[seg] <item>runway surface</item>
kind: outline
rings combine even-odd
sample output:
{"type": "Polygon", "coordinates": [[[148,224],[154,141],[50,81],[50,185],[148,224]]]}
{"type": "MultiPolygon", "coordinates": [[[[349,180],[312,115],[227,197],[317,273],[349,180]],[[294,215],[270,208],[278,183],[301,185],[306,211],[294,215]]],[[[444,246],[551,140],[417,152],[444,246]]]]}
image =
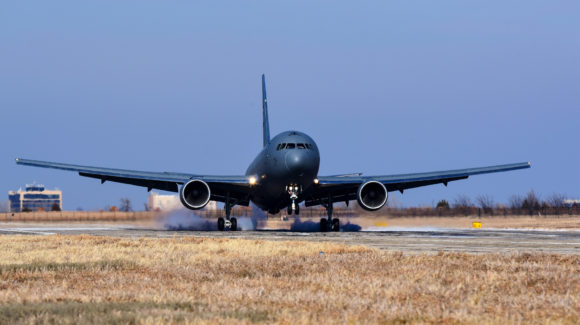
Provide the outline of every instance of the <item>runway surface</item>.
{"type": "Polygon", "coordinates": [[[285,240],[328,241],[354,245],[364,245],[385,250],[402,251],[412,253],[462,252],[481,253],[500,252],[504,253],[515,252],[537,252],[567,254],[580,254],[580,230],[525,230],[515,229],[511,230],[495,229],[448,229],[428,227],[424,228],[416,227],[374,228],[369,231],[327,233],[311,232],[295,232],[275,230],[241,231],[233,232],[172,230],[158,229],[154,227],[112,224],[78,224],[68,225],[49,223],[0,223],[0,235],[12,235],[16,234],[33,235],[82,234],[136,238],[142,237],[165,238],[187,236],[225,238],[239,238],[257,240],[285,240]]]}

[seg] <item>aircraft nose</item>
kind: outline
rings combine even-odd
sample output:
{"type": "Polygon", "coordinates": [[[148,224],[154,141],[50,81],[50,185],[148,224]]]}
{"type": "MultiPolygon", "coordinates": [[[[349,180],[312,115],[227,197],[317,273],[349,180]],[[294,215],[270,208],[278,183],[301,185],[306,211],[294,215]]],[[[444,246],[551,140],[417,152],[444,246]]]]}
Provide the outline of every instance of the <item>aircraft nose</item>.
{"type": "Polygon", "coordinates": [[[298,176],[302,176],[306,169],[308,165],[308,156],[306,150],[295,149],[290,151],[286,154],[285,161],[286,167],[289,172],[296,174],[298,174],[298,176]]]}

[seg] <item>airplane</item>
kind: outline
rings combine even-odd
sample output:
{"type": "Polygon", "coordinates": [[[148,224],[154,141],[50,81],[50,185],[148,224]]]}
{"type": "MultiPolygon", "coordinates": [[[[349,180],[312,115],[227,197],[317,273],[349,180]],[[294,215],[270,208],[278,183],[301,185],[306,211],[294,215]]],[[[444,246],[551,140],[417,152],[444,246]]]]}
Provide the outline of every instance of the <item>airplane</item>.
{"type": "Polygon", "coordinates": [[[318,175],[320,163],[320,153],[315,141],[307,134],[297,131],[285,131],[270,139],[270,132],[265,77],[262,73],[262,110],[263,148],[247,169],[245,175],[218,176],[168,172],[150,172],[85,166],[16,158],[16,163],[20,165],[57,169],[77,172],[81,176],[98,179],[103,183],[109,181],[144,187],[149,191],[156,189],[178,193],[183,206],[192,210],[202,209],[211,201],[224,202],[225,218],[219,217],[217,221],[218,230],[237,230],[237,219],[231,216],[232,208],[237,205],[246,207],[251,203],[271,214],[276,214],[286,208],[288,215],[299,215],[301,202],[305,207],[322,206],[326,208],[327,218],[320,219],[320,231],[340,231],[340,220],[333,217],[333,203],[357,201],[361,208],[368,211],[377,211],[386,205],[389,192],[398,191],[402,193],[408,189],[437,184],[447,184],[452,181],[462,180],[474,175],[501,172],[528,168],[532,165],[528,162],[475,168],[419,173],[376,176],[363,176],[363,174],[350,174],[326,176],[318,175]]]}

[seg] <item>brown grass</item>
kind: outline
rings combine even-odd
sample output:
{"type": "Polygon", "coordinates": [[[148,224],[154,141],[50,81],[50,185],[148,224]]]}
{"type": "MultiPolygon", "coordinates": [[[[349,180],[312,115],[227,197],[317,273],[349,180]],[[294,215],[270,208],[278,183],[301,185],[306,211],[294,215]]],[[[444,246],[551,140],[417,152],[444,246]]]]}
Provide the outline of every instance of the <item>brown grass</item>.
{"type": "Polygon", "coordinates": [[[489,216],[480,217],[476,216],[460,217],[443,217],[412,217],[382,218],[369,218],[363,217],[351,219],[353,223],[357,223],[364,227],[372,226],[376,224],[385,223],[391,227],[421,227],[428,226],[444,228],[471,228],[473,222],[477,221],[482,223],[484,229],[494,228],[535,229],[580,229],[580,217],[576,216],[565,216],[557,217],[553,216],[545,217],[515,216],[504,217],[500,216],[493,217],[489,216]]]}
{"type": "Polygon", "coordinates": [[[209,238],[125,239],[82,235],[78,236],[0,236],[0,324],[17,323],[135,323],[142,324],[165,323],[249,323],[258,322],[281,323],[519,323],[578,323],[580,319],[580,256],[536,254],[492,254],[476,255],[453,253],[443,253],[436,255],[407,255],[397,252],[385,252],[357,246],[300,241],[283,242],[209,238]]]}

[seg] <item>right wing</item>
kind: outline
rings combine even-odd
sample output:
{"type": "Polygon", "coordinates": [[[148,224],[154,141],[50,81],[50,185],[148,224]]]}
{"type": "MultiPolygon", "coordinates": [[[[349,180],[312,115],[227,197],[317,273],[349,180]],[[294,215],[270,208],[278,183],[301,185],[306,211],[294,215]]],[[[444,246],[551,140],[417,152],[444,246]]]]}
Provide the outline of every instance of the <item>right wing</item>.
{"type": "Polygon", "coordinates": [[[374,181],[382,183],[389,192],[394,191],[398,191],[402,192],[407,189],[430,185],[439,184],[447,185],[448,182],[465,179],[473,175],[501,172],[529,168],[532,166],[528,161],[524,163],[520,163],[473,168],[420,173],[378,176],[346,175],[319,177],[319,183],[317,187],[307,195],[305,202],[306,206],[322,205],[327,203],[330,199],[333,202],[340,202],[356,200],[359,186],[364,183],[370,181],[374,181]]]}
{"type": "Polygon", "coordinates": [[[107,168],[77,165],[24,159],[17,158],[16,163],[20,165],[64,170],[77,172],[81,176],[98,179],[103,183],[108,181],[144,187],[149,190],[154,189],[175,192],[179,192],[179,186],[186,183],[191,180],[196,179],[204,181],[210,186],[211,192],[211,200],[225,202],[226,195],[229,193],[230,198],[235,200],[238,205],[248,206],[251,187],[247,176],[216,176],[166,172],[152,172],[107,168]]]}

